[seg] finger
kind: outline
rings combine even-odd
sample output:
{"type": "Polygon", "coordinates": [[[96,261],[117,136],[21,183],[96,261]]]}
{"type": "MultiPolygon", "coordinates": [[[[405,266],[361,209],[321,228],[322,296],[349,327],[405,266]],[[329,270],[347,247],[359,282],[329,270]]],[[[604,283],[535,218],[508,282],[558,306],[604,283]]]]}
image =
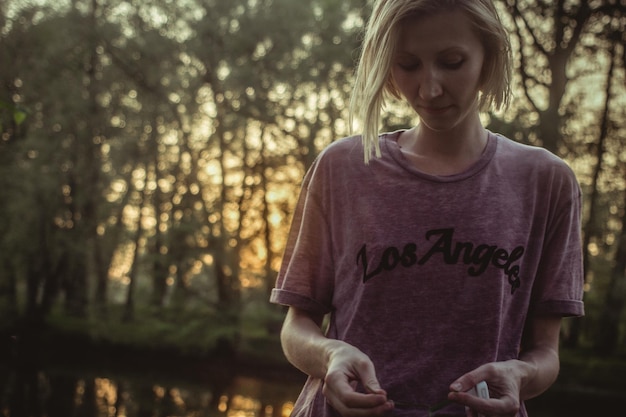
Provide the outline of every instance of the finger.
{"type": "Polygon", "coordinates": [[[335,397],[348,408],[360,409],[365,408],[365,409],[378,407],[387,403],[388,401],[385,394],[370,393],[348,392],[342,391],[335,393],[335,397]]]}
{"type": "Polygon", "coordinates": [[[323,389],[325,395],[331,404],[335,404],[339,403],[349,408],[373,408],[385,404],[387,401],[386,393],[382,390],[377,390],[373,392],[365,393],[357,392],[347,380],[340,375],[332,374],[328,374],[323,389]]]}
{"type": "Polygon", "coordinates": [[[482,372],[473,371],[462,376],[456,380],[451,384],[449,388],[451,392],[465,392],[476,386],[479,382],[487,380],[486,375],[482,372]]]}
{"type": "Polygon", "coordinates": [[[450,393],[448,398],[452,401],[465,405],[467,417],[475,417],[483,415],[488,416],[496,415],[501,416],[517,416],[519,411],[519,406],[508,398],[490,399],[482,399],[466,393],[450,393]]]}
{"type": "Polygon", "coordinates": [[[376,394],[366,394],[354,392],[339,396],[335,393],[325,392],[326,399],[331,406],[335,409],[344,417],[375,416],[382,416],[393,408],[393,402],[387,401],[384,396],[376,394]]]}
{"type": "Polygon", "coordinates": [[[367,385],[365,385],[365,387],[366,391],[371,394],[375,394],[385,396],[386,398],[386,391],[380,387],[380,385],[376,383],[376,384],[371,383],[367,385]]]}
{"type": "Polygon", "coordinates": [[[385,395],[386,397],[386,392],[382,388],[377,378],[375,370],[373,363],[369,360],[363,360],[356,362],[353,366],[353,370],[355,374],[365,388],[367,392],[375,394],[385,395]]]}
{"type": "Polygon", "coordinates": [[[500,401],[498,400],[488,399],[484,399],[476,396],[467,392],[451,392],[448,396],[449,400],[465,406],[466,415],[469,417],[476,417],[482,415],[484,415],[486,410],[492,409],[494,405],[494,401],[500,401]]]}
{"type": "Polygon", "coordinates": [[[463,392],[472,388],[482,381],[489,381],[497,374],[496,369],[493,363],[486,363],[471,371],[461,376],[450,384],[450,391],[457,392],[463,392]]]}

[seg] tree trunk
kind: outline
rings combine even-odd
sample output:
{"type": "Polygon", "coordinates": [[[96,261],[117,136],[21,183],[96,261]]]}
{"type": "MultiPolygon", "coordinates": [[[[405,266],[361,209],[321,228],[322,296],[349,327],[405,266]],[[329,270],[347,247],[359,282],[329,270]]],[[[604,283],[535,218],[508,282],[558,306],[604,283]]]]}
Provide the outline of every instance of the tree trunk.
{"type": "MultiPolygon", "coordinates": [[[[167,291],[167,278],[169,274],[167,259],[167,244],[165,243],[164,236],[166,226],[162,226],[164,222],[162,214],[162,194],[159,186],[157,186],[154,192],[154,208],[156,221],[154,242],[152,250],[153,266],[152,276],[153,280],[152,297],[152,306],[159,308],[164,305],[167,291]]],[[[154,148],[153,167],[155,174],[155,180],[158,184],[160,174],[158,148],[154,148]]]]}
{"type": "MultiPolygon", "coordinates": [[[[565,1],[559,0],[555,6],[552,21],[553,30],[550,42],[541,42],[538,34],[534,32],[522,10],[528,8],[528,4],[520,4],[517,0],[507,7],[516,24],[518,37],[520,42],[519,52],[522,65],[519,69],[527,99],[539,117],[538,133],[543,147],[558,155],[560,151],[562,140],[561,126],[563,119],[560,113],[561,108],[569,80],[567,76],[567,65],[580,39],[582,31],[592,14],[592,10],[586,2],[581,2],[580,7],[573,12],[565,8],[565,1]],[[548,91],[548,102],[547,107],[543,108],[530,92],[535,84],[543,84],[533,76],[529,70],[530,66],[537,62],[537,58],[526,56],[525,48],[526,44],[530,46],[533,54],[543,55],[548,63],[546,70],[550,72],[550,81],[545,87],[548,91]],[[522,34],[524,29],[532,35],[528,37],[522,34]]],[[[540,8],[545,6],[535,5],[540,8]]]]}
{"type": "Polygon", "coordinates": [[[144,188],[141,192],[141,199],[139,203],[139,214],[137,222],[137,227],[134,238],[134,247],[131,268],[128,274],[128,278],[129,280],[127,288],[126,300],[124,308],[124,313],[122,319],[123,322],[130,322],[134,320],[135,304],[135,292],[139,266],[140,243],[142,234],[143,210],[142,210],[145,200],[145,184],[144,188]]]}
{"type": "Polygon", "coordinates": [[[96,286],[94,298],[94,302],[97,314],[101,317],[106,317],[107,313],[108,275],[108,263],[105,259],[104,250],[102,247],[102,236],[96,235],[93,246],[94,265],[96,278],[96,286]]]}
{"type": "MultiPolygon", "coordinates": [[[[624,196],[623,212],[621,222],[621,230],[618,238],[613,267],[612,266],[609,284],[607,291],[603,308],[598,325],[598,333],[596,339],[595,350],[602,355],[610,355],[615,353],[620,345],[620,320],[624,309],[626,294],[626,190],[624,196]]],[[[626,165],[624,168],[624,176],[626,180],[626,165]]]]}
{"type": "MultiPolygon", "coordinates": [[[[615,63],[616,50],[615,43],[612,43],[610,54],[610,64],[605,91],[605,99],[598,141],[596,164],[594,168],[591,187],[591,193],[588,198],[589,200],[589,214],[583,229],[583,259],[585,283],[587,283],[590,269],[590,245],[593,239],[597,237],[599,233],[597,229],[597,214],[599,191],[599,180],[603,167],[603,162],[606,150],[606,142],[609,132],[610,110],[615,63]]],[[[565,335],[564,340],[564,345],[568,347],[577,347],[582,329],[582,318],[574,319],[569,330],[565,335]]]]}

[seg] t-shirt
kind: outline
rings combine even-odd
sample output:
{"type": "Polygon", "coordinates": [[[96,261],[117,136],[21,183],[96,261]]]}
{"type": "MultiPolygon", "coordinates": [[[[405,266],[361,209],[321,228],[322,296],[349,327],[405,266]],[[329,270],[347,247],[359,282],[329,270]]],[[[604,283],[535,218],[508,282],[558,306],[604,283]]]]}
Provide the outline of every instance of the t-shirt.
{"type": "MultiPolygon", "coordinates": [[[[360,136],[339,139],[322,151],[304,178],[281,269],[270,301],[317,313],[330,313],[327,336],[355,345],[372,359],[380,384],[393,401],[431,406],[446,398],[452,381],[485,363],[518,358],[524,323],[529,315],[577,316],[584,314],[582,299],[583,281],[580,230],[581,191],[572,170],[560,159],[544,149],[521,144],[489,132],[487,144],[479,160],[463,173],[449,176],[428,175],[415,169],[405,158],[397,142],[400,132],[380,135],[382,156],[365,164],[360,136]]],[[[320,379],[309,378],[295,406],[293,416],[338,416],[325,402],[320,379]]],[[[440,409],[439,416],[465,416],[464,408],[455,404],[440,409]]],[[[395,411],[394,415],[428,415],[423,409],[395,411]]]]}

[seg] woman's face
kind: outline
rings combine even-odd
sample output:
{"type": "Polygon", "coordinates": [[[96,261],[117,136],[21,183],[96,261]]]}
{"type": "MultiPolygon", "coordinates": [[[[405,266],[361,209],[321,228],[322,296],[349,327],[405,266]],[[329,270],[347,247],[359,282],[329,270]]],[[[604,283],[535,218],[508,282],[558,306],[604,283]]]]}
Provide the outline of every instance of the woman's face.
{"type": "Polygon", "coordinates": [[[448,131],[455,128],[469,127],[469,123],[476,122],[478,113],[478,96],[485,53],[482,43],[472,28],[472,23],[461,10],[453,10],[407,20],[400,28],[398,45],[392,65],[392,76],[399,91],[418,114],[423,125],[434,131],[448,131]]]}

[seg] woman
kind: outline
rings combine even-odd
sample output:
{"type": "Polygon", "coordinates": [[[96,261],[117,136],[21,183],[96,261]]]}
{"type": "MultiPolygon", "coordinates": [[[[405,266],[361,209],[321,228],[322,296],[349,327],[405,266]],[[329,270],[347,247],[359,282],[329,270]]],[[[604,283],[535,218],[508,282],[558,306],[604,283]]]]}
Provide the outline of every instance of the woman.
{"type": "Polygon", "coordinates": [[[334,142],[321,153],[305,177],[282,266],[270,301],[290,306],[280,337],[288,360],[309,376],[293,412],[293,416],[473,415],[500,416],[527,416],[523,401],[543,393],[555,380],[559,369],[558,345],[561,317],[583,315],[580,225],[580,190],[574,175],[562,160],[542,149],[521,145],[482,127],[479,110],[507,105],[509,95],[510,50],[506,33],[490,0],[377,0],[367,28],[352,101],[352,112],[364,121],[363,134],[334,142]],[[378,135],[378,120],[387,94],[404,99],[418,114],[420,123],[411,129],[378,135]],[[482,399],[467,392],[481,381],[487,381],[491,399],[482,399]],[[326,314],[329,318],[326,331],[322,323],[326,314]]]}

